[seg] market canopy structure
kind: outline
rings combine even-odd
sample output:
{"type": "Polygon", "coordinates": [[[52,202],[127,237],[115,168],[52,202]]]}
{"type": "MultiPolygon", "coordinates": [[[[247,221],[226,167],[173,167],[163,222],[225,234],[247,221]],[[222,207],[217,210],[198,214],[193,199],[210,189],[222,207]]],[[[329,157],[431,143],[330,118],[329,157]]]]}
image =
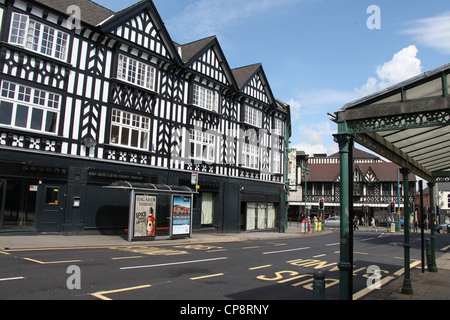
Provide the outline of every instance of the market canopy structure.
{"type": "Polygon", "coordinates": [[[450,181],[450,159],[448,155],[450,151],[450,98],[448,94],[450,90],[450,63],[377,93],[347,104],[341,109],[335,112],[336,116],[335,120],[339,125],[339,134],[352,134],[355,141],[360,144],[430,182],[434,182],[443,180],[450,181]]]}
{"type": "MultiPolygon", "coordinates": [[[[350,175],[349,166],[352,162],[351,152],[354,141],[402,167],[405,203],[409,200],[408,176],[411,172],[429,182],[431,195],[435,182],[442,181],[450,181],[450,95],[450,63],[442,66],[379,92],[347,104],[330,116],[331,120],[338,124],[338,132],[335,136],[335,140],[339,145],[340,154],[341,186],[341,257],[339,264],[341,272],[341,299],[351,299],[351,292],[347,288],[351,282],[351,261],[348,231],[349,214],[351,210],[350,175]]],[[[405,278],[402,291],[407,294],[413,293],[409,275],[409,205],[405,205],[405,278]]],[[[430,202],[430,207],[434,210],[434,204],[430,202]]],[[[432,230],[432,243],[434,235],[432,230]]]]}

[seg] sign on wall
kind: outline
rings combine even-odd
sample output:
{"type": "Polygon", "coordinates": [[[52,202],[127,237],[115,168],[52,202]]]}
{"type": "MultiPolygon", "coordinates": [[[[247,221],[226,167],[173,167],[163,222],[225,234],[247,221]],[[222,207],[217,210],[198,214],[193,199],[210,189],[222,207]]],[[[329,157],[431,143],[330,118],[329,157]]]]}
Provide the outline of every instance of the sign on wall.
{"type": "Polygon", "coordinates": [[[191,231],[191,223],[192,201],[192,196],[172,196],[172,235],[190,235],[191,231]]]}

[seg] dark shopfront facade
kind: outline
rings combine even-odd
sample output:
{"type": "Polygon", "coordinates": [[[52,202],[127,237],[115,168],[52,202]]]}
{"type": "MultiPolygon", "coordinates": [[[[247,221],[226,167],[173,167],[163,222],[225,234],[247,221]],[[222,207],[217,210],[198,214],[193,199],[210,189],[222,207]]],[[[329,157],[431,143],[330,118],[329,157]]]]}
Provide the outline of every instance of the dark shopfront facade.
{"type": "MultiPolygon", "coordinates": [[[[2,150],[2,160],[0,164],[0,206],[1,210],[0,233],[4,235],[23,234],[58,234],[71,235],[94,234],[125,234],[128,227],[130,199],[130,192],[123,190],[104,188],[118,181],[127,181],[191,187],[191,172],[161,170],[129,165],[125,166],[112,163],[43,155],[31,153],[24,159],[23,154],[12,151],[2,150]]],[[[244,179],[221,177],[199,173],[199,192],[194,194],[192,224],[193,233],[203,230],[211,232],[230,233],[263,229],[282,230],[285,209],[284,194],[284,186],[244,179]]],[[[168,236],[170,221],[170,198],[161,194],[158,198],[158,213],[156,223],[156,236],[168,236]]]]}
{"type": "MultiPolygon", "coordinates": [[[[291,132],[289,106],[275,98],[263,68],[259,63],[231,69],[216,36],[184,44],[173,42],[153,2],[141,1],[119,12],[114,12],[88,0],[76,1],[82,12],[80,26],[74,26],[68,18],[66,1],[25,0],[0,3],[2,30],[0,37],[0,185],[0,234],[24,232],[29,233],[83,234],[94,233],[124,233],[128,227],[131,198],[129,190],[104,188],[120,181],[192,188],[191,172],[199,172],[199,190],[192,202],[192,230],[211,229],[220,233],[267,229],[282,230],[281,224],[285,215],[285,154],[291,132]]],[[[170,196],[158,195],[157,200],[150,194],[152,205],[156,205],[156,236],[167,236],[171,220],[183,220],[170,213],[170,196]]]]}

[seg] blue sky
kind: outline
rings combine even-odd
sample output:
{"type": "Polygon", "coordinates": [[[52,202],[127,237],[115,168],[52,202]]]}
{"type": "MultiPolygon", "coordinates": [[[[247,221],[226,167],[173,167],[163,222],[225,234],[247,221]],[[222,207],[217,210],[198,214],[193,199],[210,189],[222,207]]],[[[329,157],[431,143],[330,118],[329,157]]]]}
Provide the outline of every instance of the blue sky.
{"type": "MultiPolygon", "coordinates": [[[[236,68],[261,62],[273,92],[277,98],[291,105],[292,119],[292,129],[291,146],[309,153],[333,153],[338,151],[337,144],[333,142],[332,134],[337,131],[336,127],[328,118],[327,113],[332,113],[347,103],[421,73],[450,62],[450,7],[447,0],[219,0],[153,0],[173,40],[182,44],[216,35],[231,68],[236,68]],[[374,12],[367,9],[373,5],[378,5],[380,16],[373,16],[374,12]],[[368,22],[379,22],[380,29],[369,29],[368,22]],[[376,17],[380,20],[371,20],[376,17]]],[[[115,12],[134,4],[139,0],[108,1],[104,0],[93,0],[115,12]]]]}

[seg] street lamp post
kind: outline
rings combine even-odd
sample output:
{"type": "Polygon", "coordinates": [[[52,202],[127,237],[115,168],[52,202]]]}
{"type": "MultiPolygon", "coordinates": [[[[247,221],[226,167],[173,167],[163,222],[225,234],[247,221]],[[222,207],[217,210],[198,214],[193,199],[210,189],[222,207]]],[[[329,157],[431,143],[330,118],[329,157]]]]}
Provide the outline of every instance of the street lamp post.
{"type": "Polygon", "coordinates": [[[310,169],[306,167],[303,166],[301,167],[303,172],[305,183],[305,189],[304,193],[305,197],[304,199],[305,203],[305,233],[307,233],[307,213],[307,177],[309,174],[310,169]]]}

